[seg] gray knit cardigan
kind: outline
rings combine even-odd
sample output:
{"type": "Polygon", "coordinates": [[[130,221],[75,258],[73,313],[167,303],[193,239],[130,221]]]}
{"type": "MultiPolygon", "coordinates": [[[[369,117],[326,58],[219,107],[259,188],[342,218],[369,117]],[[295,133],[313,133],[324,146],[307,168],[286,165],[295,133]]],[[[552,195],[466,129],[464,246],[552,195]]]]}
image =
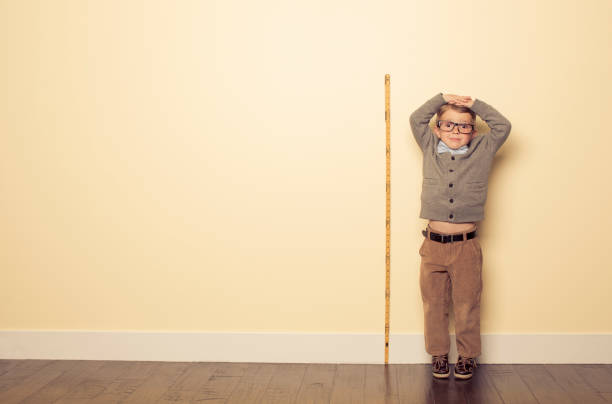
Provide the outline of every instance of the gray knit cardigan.
{"type": "Polygon", "coordinates": [[[488,104],[476,98],[471,109],[487,123],[491,131],[484,134],[479,133],[469,142],[467,154],[437,153],[438,138],[429,125],[432,117],[445,102],[442,93],[438,93],[410,115],[410,124],[414,137],[423,153],[423,175],[420,218],[457,223],[475,222],[484,219],[484,208],[487,196],[489,174],[495,153],[507,139],[511,129],[510,121],[488,104]]]}

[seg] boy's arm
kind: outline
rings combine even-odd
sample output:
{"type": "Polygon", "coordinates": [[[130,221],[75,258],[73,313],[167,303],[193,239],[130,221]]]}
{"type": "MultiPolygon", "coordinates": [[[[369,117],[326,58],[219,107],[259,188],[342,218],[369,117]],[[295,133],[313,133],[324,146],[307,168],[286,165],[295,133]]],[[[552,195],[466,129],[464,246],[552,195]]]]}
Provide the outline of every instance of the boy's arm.
{"type": "Polygon", "coordinates": [[[443,97],[443,93],[437,93],[436,95],[427,101],[410,115],[410,124],[415,139],[422,150],[434,139],[437,138],[431,129],[429,123],[432,117],[442,105],[446,104],[446,101],[443,97]]]}
{"type": "Polygon", "coordinates": [[[511,122],[490,105],[481,100],[476,98],[470,108],[487,123],[491,130],[491,132],[487,135],[488,139],[488,145],[493,148],[495,153],[503,144],[506,140],[511,130],[511,122]]]}

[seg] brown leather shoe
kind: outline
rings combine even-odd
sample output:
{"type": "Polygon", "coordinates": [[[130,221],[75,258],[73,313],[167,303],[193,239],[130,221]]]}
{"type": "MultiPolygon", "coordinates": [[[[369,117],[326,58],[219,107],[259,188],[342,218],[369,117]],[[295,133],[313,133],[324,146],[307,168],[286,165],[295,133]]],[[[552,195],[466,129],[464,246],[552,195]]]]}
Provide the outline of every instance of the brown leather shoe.
{"type": "Polygon", "coordinates": [[[432,373],[434,377],[439,378],[448,378],[450,374],[450,369],[448,363],[448,354],[443,354],[445,355],[432,356],[432,373]]]}
{"type": "Polygon", "coordinates": [[[474,358],[463,357],[459,354],[458,360],[455,366],[454,373],[454,377],[461,379],[468,379],[472,377],[474,372],[474,369],[478,366],[474,358]]]}

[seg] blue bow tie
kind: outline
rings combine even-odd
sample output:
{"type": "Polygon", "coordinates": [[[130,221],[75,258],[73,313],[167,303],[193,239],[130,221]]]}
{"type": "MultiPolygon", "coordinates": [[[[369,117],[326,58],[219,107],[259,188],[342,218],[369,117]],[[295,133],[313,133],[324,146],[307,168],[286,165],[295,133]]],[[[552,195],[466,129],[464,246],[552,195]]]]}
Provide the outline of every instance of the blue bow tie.
{"type": "Polygon", "coordinates": [[[468,150],[468,146],[464,145],[457,149],[451,149],[442,141],[440,139],[437,148],[437,152],[439,153],[450,152],[452,155],[457,154],[463,154],[467,152],[468,150]]]}

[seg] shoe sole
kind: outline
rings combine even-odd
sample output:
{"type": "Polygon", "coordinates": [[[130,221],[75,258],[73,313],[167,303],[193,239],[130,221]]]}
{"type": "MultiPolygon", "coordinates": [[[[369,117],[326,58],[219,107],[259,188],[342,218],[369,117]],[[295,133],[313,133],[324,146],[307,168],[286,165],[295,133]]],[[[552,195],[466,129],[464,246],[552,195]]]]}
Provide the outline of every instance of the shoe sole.
{"type": "Polygon", "coordinates": [[[432,372],[433,376],[436,378],[445,379],[449,377],[450,373],[450,370],[449,372],[445,374],[432,372]]]}
{"type": "Polygon", "coordinates": [[[472,378],[473,375],[472,374],[464,375],[456,373],[454,373],[454,377],[456,378],[463,379],[463,380],[472,378]]]}

